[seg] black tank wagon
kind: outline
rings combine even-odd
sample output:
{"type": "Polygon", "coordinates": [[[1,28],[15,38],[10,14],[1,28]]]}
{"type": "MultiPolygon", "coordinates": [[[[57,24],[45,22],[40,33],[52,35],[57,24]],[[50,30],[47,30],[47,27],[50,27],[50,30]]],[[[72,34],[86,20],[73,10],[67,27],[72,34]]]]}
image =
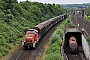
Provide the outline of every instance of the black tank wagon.
{"type": "Polygon", "coordinates": [[[80,30],[74,26],[65,26],[64,34],[66,35],[63,36],[64,46],[63,44],[64,51],[66,54],[69,53],[77,53],[78,51],[78,47],[81,46],[82,46],[81,39],[82,38],[80,30]]]}

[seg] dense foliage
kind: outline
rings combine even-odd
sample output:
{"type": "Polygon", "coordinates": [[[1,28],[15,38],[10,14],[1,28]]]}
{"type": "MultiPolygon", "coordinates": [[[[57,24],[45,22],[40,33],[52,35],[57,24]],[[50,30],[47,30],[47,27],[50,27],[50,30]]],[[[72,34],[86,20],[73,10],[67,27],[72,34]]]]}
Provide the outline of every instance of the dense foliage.
{"type": "Polygon", "coordinates": [[[61,55],[60,49],[62,48],[60,48],[62,44],[62,38],[61,38],[63,33],[64,25],[67,25],[65,24],[70,23],[70,17],[65,20],[67,21],[65,21],[58,27],[57,27],[56,31],[55,31],[50,39],[49,47],[47,48],[45,58],[42,60],[62,60],[61,55]]]}
{"type": "Polygon", "coordinates": [[[90,47],[90,36],[89,37],[88,35],[87,40],[90,47]]]}
{"type": "Polygon", "coordinates": [[[85,17],[84,18],[89,21],[90,21],[90,7],[88,7],[85,11],[85,17]]]}
{"type": "Polygon", "coordinates": [[[85,14],[88,16],[90,16],[90,7],[89,7],[85,10],[85,14]]]}
{"type": "Polygon", "coordinates": [[[31,2],[27,0],[28,1],[18,3],[17,0],[0,0],[0,57],[6,55],[10,50],[11,49],[13,48],[13,45],[18,44],[20,44],[20,39],[21,41],[25,33],[25,31],[31,28],[39,23],[49,19],[50,18],[54,17],[61,14],[65,13],[65,9],[64,9],[58,4],[53,4],[55,3],[51,4],[46,4],[35,2],[31,2]]]}

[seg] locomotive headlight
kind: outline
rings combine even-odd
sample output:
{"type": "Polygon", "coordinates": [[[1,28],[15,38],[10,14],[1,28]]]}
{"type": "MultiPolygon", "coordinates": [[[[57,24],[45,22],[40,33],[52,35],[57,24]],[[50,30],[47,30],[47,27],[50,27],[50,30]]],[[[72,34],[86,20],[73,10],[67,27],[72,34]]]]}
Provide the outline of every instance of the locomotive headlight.
{"type": "Polygon", "coordinates": [[[79,28],[79,24],[78,22],[78,26],[79,28]]]}
{"type": "Polygon", "coordinates": [[[26,42],[25,39],[24,42],[26,42]]]}

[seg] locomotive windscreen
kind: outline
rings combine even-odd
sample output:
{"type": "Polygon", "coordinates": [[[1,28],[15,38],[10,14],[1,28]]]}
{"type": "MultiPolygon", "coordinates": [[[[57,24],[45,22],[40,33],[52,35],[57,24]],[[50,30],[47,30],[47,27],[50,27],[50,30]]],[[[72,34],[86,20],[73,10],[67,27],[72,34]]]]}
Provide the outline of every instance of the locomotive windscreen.
{"type": "Polygon", "coordinates": [[[68,45],[69,44],[69,40],[71,36],[74,36],[76,39],[76,43],[77,41],[78,46],[82,46],[82,42],[81,39],[82,41],[81,33],[79,32],[67,32],[65,35],[65,42],[66,40],[68,45]]]}

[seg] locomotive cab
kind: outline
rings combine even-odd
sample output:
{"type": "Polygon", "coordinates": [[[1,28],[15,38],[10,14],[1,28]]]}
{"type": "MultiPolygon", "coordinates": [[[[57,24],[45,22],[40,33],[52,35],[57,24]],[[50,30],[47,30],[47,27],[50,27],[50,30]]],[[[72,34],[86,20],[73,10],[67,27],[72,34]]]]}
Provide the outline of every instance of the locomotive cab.
{"type": "Polygon", "coordinates": [[[24,41],[23,44],[24,42],[24,47],[29,49],[29,47],[31,47],[35,48],[36,43],[38,40],[38,31],[34,29],[29,29],[26,33],[24,37],[24,41]]]}

